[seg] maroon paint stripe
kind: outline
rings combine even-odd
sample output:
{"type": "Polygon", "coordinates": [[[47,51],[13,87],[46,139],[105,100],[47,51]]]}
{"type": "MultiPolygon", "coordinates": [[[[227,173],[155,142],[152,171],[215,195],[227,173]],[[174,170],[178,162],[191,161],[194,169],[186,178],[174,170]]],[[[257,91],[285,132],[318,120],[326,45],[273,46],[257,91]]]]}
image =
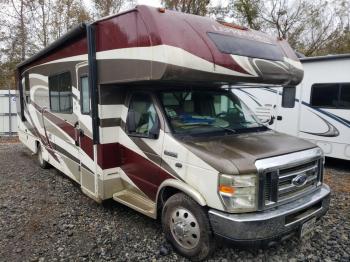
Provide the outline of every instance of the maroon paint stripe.
{"type": "MultiPolygon", "coordinates": [[[[48,111],[44,111],[44,117],[45,117],[51,121],[67,134],[74,140],[75,138],[75,130],[74,126],[60,118],[48,111]]],[[[93,159],[93,142],[91,138],[85,135],[81,137],[80,142],[81,140],[81,145],[80,145],[83,151],[92,159],[93,159]]],[[[32,102],[33,106],[41,113],[42,112],[42,108],[38,105],[36,103],[32,102]]]]}
{"type": "Polygon", "coordinates": [[[80,137],[80,146],[83,151],[93,160],[94,159],[93,152],[93,142],[91,138],[85,135],[84,135],[80,137]]]}
{"type": "Polygon", "coordinates": [[[99,144],[97,147],[97,161],[99,166],[103,169],[113,168],[117,167],[121,167],[125,173],[141,191],[145,193],[150,199],[155,200],[158,189],[161,183],[165,180],[173,177],[173,176],[151,161],[135,152],[124,146],[119,143],[110,143],[108,144],[99,144]]]}
{"type": "MultiPolygon", "coordinates": [[[[40,134],[39,130],[35,127],[34,122],[28,110],[27,105],[25,105],[26,112],[29,117],[31,122],[32,122],[31,124],[37,136],[40,140],[41,142],[46,148],[49,153],[56,161],[60,162],[54,151],[53,152],[52,147],[47,137],[46,138],[40,134]],[[47,139],[47,142],[44,140],[47,139]]],[[[37,109],[36,106],[37,106],[34,102],[33,104],[36,109],[37,109]]],[[[40,110],[39,111],[40,113],[40,110]]]]}
{"type": "Polygon", "coordinates": [[[118,143],[110,143],[108,144],[98,144],[97,147],[97,162],[99,166],[103,169],[106,169],[113,168],[121,166],[121,161],[122,161],[120,144],[118,143]]]}
{"type": "Polygon", "coordinates": [[[87,54],[87,41],[85,37],[83,38],[72,41],[68,44],[65,45],[51,53],[27,65],[22,69],[25,70],[31,67],[45,63],[59,59],[68,57],[80,55],[87,54]]]}
{"type": "Polygon", "coordinates": [[[156,164],[124,146],[121,145],[122,158],[122,162],[121,167],[128,177],[147,195],[150,199],[155,200],[158,189],[161,183],[165,180],[174,177],[162,169],[156,164]]]}

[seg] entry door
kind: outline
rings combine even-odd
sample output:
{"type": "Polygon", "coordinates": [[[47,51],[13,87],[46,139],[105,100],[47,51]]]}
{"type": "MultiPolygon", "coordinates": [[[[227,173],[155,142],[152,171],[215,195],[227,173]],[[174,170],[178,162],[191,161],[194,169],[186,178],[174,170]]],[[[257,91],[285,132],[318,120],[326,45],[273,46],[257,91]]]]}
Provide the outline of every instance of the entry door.
{"type": "Polygon", "coordinates": [[[276,106],[275,110],[274,129],[277,131],[295,136],[299,135],[298,134],[299,126],[300,92],[300,87],[281,87],[275,90],[278,90],[278,97],[276,106]]]}
{"type": "Polygon", "coordinates": [[[128,112],[125,129],[127,137],[126,139],[121,139],[122,149],[122,163],[121,167],[130,180],[135,184],[137,188],[133,188],[140,193],[141,192],[151,199],[155,200],[157,191],[160,184],[163,181],[162,176],[165,174],[160,170],[161,160],[161,154],[163,147],[163,142],[164,136],[160,129],[163,124],[161,124],[160,112],[156,105],[156,102],[150,93],[134,93],[130,95],[129,100],[128,112]]]}
{"type": "Polygon", "coordinates": [[[77,83],[78,90],[77,97],[79,97],[78,102],[76,106],[76,113],[78,117],[78,120],[75,127],[77,146],[79,151],[80,165],[80,178],[81,186],[85,192],[95,195],[97,194],[97,186],[94,162],[93,145],[91,109],[91,105],[90,92],[88,77],[88,67],[87,63],[83,63],[78,67],[76,71],[77,83]]]}

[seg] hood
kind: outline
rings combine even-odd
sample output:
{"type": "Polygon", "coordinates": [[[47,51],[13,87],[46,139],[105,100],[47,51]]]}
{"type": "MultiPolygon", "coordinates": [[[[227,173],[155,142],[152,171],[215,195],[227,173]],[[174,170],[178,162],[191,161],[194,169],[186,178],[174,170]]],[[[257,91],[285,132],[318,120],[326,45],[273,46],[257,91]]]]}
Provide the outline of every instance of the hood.
{"type": "Polygon", "coordinates": [[[305,150],[316,147],[315,145],[307,141],[294,137],[273,131],[265,131],[267,132],[251,133],[247,133],[235,135],[229,135],[217,137],[209,137],[193,138],[193,140],[187,140],[181,141],[188,149],[221,173],[228,174],[241,174],[257,172],[255,165],[256,160],[295,152],[305,150]]]}

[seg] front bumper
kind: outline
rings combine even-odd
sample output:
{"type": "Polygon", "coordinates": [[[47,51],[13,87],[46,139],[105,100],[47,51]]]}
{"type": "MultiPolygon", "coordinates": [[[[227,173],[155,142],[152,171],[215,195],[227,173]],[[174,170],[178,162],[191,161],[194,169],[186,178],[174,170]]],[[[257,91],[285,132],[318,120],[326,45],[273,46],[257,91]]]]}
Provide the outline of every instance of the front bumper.
{"type": "Polygon", "coordinates": [[[258,243],[271,243],[289,236],[293,233],[300,229],[301,225],[306,221],[314,217],[317,219],[324,215],[329,210],[330,194],[330,188],[324,183],[320,188],[310,194],[286,204],[277,207],[272,209],[260,212],[236,214],[230,214],[213,209],[209,210],[209,217],[212,228],[215,234],[220,236],[237,242],[258,243]]]}

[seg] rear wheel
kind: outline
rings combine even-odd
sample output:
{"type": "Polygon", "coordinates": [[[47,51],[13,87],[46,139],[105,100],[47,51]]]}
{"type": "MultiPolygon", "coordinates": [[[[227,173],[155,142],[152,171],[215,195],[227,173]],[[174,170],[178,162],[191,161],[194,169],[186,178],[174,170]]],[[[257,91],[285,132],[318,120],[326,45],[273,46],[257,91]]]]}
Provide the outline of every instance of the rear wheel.
{"type": "Polygon", "coordinates": [[[50,168],[48,167],[50,166],[48,162],[44,160],[43,155],[43,151],[41,146],[40,143],[38,145],[37,154],[39,166],[44,169],[50,168]]]}
{"type": "Polygon", "coordinates": [[[201,260],[209,256],[215,248],[213,235],[209,223],[206,210],[195,202],[195,201],[188,196],[182,193],[177,193],[169,198],[164,205],[162,213],[162,222],[163,230],[167,239],[181,255],[196,260],[201,260]]]}

